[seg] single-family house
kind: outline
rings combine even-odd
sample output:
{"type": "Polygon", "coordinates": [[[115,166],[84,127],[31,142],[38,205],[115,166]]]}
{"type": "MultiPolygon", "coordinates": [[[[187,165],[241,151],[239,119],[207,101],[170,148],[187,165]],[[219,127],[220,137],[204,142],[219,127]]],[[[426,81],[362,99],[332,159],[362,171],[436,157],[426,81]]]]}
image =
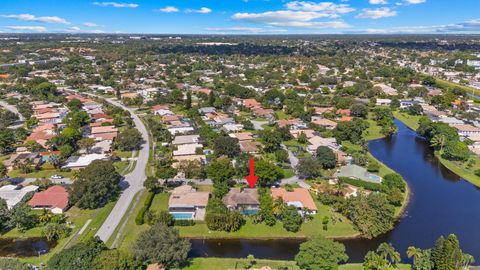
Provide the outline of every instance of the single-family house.
{"type": "Polygon", "coordinates": [[[6,201],[7,207],[9,209],[11,209],[23,200],[23,199],[28,193],[37,191],[39,187],[34,185],[29,185],[25,187],[14,185],[7,185],[0,187],[0,198],[6,201]]]}
{"type": "Polygon", "coordinates": [[[106,154],[102,154],[92,153],[94,154],[90,154],[81,156],[72,156],[66,160],[66,165],[63,166],[63,168],[68,168],[74,170],[78,170],[86,167],[94,161],[97,160],[107,160],[108,158],[106,154]]]}
{"type": "Polygon", "coordinates": [[[249,215],[256,214],[259,210],[259,205],[260,205],[258,192],[257,189],[245,188],[233,188],[224,196],[223,201],[227,207],[232,210],[239,210],[242,214],[249,215]]]}
{"type": "Polygon", "coordinates": [[[61,214],[68,209],[69,205],[68,194],[67,190],[64,187],[57,185],[49,187],[47,190],[41,192],[35,193],[31,200],[27,204],[34,209],[46,209],[50,210],[53,214],[61,214]]]}
{"type": "Polygon", "coordinates": [[[316,214],[317,208],[308,190],[304,188],[295,188],[292,190],[288,190],[284,188],[272,188],[271,190],[272,198],[274,199],[281,198],[288,206],[292,205],[296,207],[300,213],[304,214],[310,212],[308,213],[316,214]]]}
{"type": "Polygon", "coordinates": [[[339,171],[334,174],[335,177],[343,177],[356,179],[368,182],[378,183],[382,183],[382,178],[380,176],[370,173],[364,168],[354,164],[350,164],[348,165],[342,166],[339,171]]]}
{"type": "Polygon", "coordinates": [[[201,192],[197,191],[189,185],[185,185],[174,188],[169,199],[169,211],[173,218],[177,220],[204,220],[205,217],[206,207],[207,206],[210,194],[209,192],[201,192]]]}

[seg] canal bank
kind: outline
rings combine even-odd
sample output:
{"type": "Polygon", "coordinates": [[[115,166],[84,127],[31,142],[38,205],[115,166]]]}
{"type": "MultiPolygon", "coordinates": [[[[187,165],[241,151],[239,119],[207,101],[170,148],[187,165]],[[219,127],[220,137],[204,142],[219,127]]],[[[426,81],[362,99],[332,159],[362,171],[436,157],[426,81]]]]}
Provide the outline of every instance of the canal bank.
{"type": "MultiPolygon", "coordinates": [[[[478,259],[480,255],[480,233],[477,228],[480,221],[480,210],[477,206],[480,202],[479,189],[456,175],[446,168],[435,158],[434,154],[426,142],[404,124],[399,121],[395,120],[399,132],[391,137],[369,142],[369,149],[374,157],[403,176],[410,186],[410,202],[405,208],[403,216],[392,231],[373,239],[366,239],[362,238],[343,240],[350,258],[349,262],[361,262],[368,251],[376,249],[381,242],[391,242],[406,261],[406,249],[410,246],[425,248],[432,247],[439,236],[454,233],[458,236],[464,251],[471,254],[478,259]]],[[[263,258],[289,260],[293,259],[298,250],[301,241],[289,240],[245,240],[241,239],[224,241],[225,240],[193,240],[191,256],[202,257],[244,257],[251,253],[258,258],[263,258]]]]}

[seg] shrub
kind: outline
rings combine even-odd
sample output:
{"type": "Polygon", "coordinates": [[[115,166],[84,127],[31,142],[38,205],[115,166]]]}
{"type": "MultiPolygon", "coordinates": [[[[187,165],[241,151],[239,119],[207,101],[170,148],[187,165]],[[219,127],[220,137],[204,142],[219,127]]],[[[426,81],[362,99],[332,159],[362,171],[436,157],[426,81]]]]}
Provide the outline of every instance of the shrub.
{"type": "Polygon", "coordinates": [[[153,201],[153,199],[155,195],[154,193],[149,191],[146,199],[144,203],[144,205],[140,210],[135,219],[135,223],[138,225],[143,225],[144,223],[144,217],[146,212],[150,207],[153,201]]]}

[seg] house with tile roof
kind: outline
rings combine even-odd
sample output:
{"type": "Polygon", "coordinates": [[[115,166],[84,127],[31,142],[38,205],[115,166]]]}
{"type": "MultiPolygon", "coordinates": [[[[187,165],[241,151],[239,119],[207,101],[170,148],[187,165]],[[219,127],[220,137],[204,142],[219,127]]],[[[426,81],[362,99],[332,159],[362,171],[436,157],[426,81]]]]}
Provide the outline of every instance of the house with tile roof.
{"type": "Polygon", "coordinates": [[[50,210],[53,214],[61,214],[67,210],[69,206],[68,193],[64,187],[57,185],[49,187],[47,190],[41,192],[35,193],[31,200],[27,204],[34,209],[46,209],[50,210]]]}

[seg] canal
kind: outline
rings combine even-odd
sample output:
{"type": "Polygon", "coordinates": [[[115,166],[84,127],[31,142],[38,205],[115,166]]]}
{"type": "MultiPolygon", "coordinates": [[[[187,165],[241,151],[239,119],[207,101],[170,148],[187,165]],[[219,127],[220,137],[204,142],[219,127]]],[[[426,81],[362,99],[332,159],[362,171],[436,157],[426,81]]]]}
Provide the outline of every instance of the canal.
{"type": "MultiPolygon", "coordinates": [[[[367,251],[374,250],[382,242],[391,242],[401,254],[403,259],[407,259],[405,253],[408,246],[415,246],[421,248],[428,248],[434,245],[435,240],[441,235],[456,234],[460,240],[463,250],[473,255],[476,259],[480,261],[480,192],[478,188],[454,174],[440,164],[435,158],[427,143],[401,122],[396,119],[395,123],[398,127],[398,133],[391,138],[377,140],[369,142],[369,150],[378,159],[403,176],[409,184],[411,191],[411,199],[404,215],[393,230],[386,234],[370,240],[366,239],[355,239],[342,241],[346,246],[351,262],[361,262],[367,251]]],[[[196,257],[245,257],[251,253],[257,258],[281,259],[292,260],[297,252],[301,241],[297,240],[192,240],[192,250],[189,256],[196,257]]]]}

